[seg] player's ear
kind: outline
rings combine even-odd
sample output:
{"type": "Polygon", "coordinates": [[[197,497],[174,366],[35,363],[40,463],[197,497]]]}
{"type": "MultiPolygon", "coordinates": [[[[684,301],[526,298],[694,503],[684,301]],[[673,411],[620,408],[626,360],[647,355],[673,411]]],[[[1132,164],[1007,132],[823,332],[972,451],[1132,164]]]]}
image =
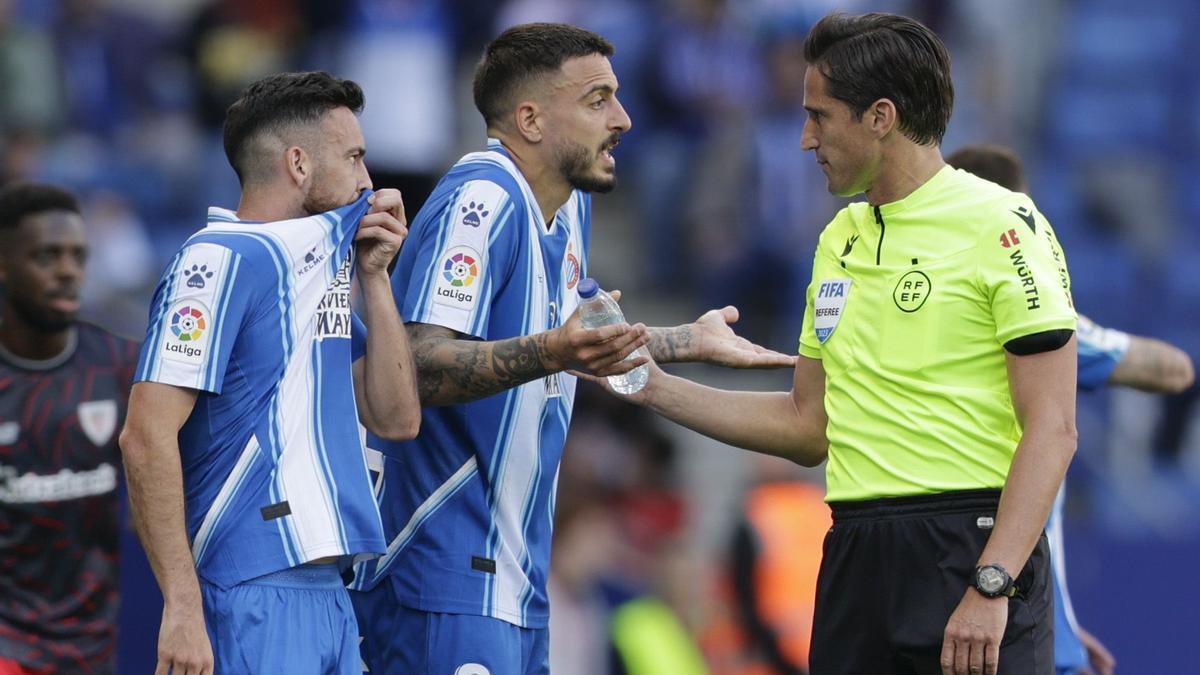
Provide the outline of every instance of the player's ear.
{"type": "Polygon", "coordinates": [[[516,108],[513,119],[518,133],[529,143],[541,143],[543,136],[541,108],[535,101],[527,100],[519,103],[516,108]]]}
{"type": "Polygon", "coordinates": [[[290,146],[285,150],[284,157],[285,171],[290,180],[299,187],[305,185],[311,177],[313,169],[311,156],[300,146],[290,146]]]}
{"type": "Polygon", "coordinates": [[[870,124],[872,130],[878,138],[882,138],[892,131],[898,125],[898,113],[894,102],[886,98],[877,99],[865,112],[864,116],[870,124]]]}

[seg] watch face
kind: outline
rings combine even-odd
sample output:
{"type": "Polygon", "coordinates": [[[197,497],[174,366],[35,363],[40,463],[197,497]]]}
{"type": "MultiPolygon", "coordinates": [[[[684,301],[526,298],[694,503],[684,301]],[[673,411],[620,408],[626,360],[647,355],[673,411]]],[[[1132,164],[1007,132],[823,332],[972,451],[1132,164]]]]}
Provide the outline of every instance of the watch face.
{"type": "Polygon", "coordinates": [[[981,567],[977,577],[980,590],[986,593],[992,594],[999,593],[1007,583],[1003,572],[993,567],[981,567]]]}

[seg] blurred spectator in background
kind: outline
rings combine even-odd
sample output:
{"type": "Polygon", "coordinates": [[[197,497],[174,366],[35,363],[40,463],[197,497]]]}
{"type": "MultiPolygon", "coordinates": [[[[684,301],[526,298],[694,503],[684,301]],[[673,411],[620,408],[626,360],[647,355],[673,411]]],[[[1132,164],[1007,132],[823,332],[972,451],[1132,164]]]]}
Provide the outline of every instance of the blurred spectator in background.
{"type": "Polygon", "coordinates": [[[63,99],[58,77],[58,63],[53,40],[44,28],[23,22],[14,5],[14,0],[0,0],[0,184],[29,174],[36,165],[36,158],[53,132],[57,132],[63,121],[63,99]]]}
{"type": "Polygon", "coordinates": [[[743,498],[743,513],[732,534],[725,571],[716,591],[722,601],[705,630],[703,644],[715,675],[803,675],[807,672],[817,581],[823,541],[832,521],[823,486],[806,478],[804,469],[775,457],[754,457],[756,479],[743,498]]]}
{"type": "Polygon", "coordinates": [[[137,345],[77,318],[89,248],[78,201],[70,193],[51,185],[15,183],[0,190],[0,281],[3,285],[0,331],[0,675],[47,675],[51,673],[114,673],[118,602],[118,491],[120,459],[116,433],[125,413],[137,345]]]}
{"type": "Polygon", "coordinates": [[[160,62],[159,53],[164,35],[139,14],[118,9],[108,0],[62,0],[55,20],[51,26],[61,69],[60,77],[65,97],[67,121],[73,131],[92,134],[107,140],[136,127],[155,102],[150,80],[160,62]]]}
{"type": "Polygon", "coordinates": [[[642,675],[664,673],[684,675],[708,672],[694,637],[697,611],[702,609],[706,561],[691,554],[686,544],[688,532],[687,503],[682,499],[672,441],[657,431],[646,411],[606,396],[595,386],[584,383],[579,390],[578,410],[564,455],[556,506],[555,547],[551,570],[551,672],[573,675],[642,675]]]}
{"type": "Polygon", "coordinates": [[[677,290],[703,277],[705,270],[690,261],[706,243],[693,230],[702,221],[736,230],[737,219],[729,217],[730,208],[714,208],[713,200],[738,192],[734,186],[726,186],[716,195],[707,195],[701,190],[711,188],[713,182],[704,180],[703,172],[721,163],[722,137],[724,130],[742,131],[763,87],[756,46],[726,0],[669,0],[659,22],[650,63],[632,76],[641,77],[647,105],[646,116],[638,121],[641,151],[647,159],[635,168],[634,177],[645,245],[647,281],[656,287],[677,290]]]}
{"type": "Polygon", "coordinates": [[[455,73],[451,19],[442,0],[353,0],[347,4],[348,18],[337,59],[339,71],[362,84],[364,90],[372,92],[374,104],[362,114],[363,131],[372,143],[370,162],[377,183],[402,190],[409,213],[418,213],[446,166],[454,160],[452,153],[455,124],[453,113],[455,73]]]}

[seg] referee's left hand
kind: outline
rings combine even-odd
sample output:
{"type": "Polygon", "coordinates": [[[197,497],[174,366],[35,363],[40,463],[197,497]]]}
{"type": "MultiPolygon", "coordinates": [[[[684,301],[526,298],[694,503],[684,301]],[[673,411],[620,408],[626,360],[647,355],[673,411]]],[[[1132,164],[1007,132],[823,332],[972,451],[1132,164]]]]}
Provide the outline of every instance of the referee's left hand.
{"type": "Polygon", "coordinates": [[[987,598],[972,588],[968,588],[963,599],[950,617],[944,632],[943,643],[940,661],[943,675],[995,675],[997,671],[1000,645],[1007,624],[1009,599],[1005,597],[987,598]]]}
{"type": "Polygon", "coordinates": [[[394,189],[380,189],[368,198],[370,208],[362,220],[355,238],[358,249],[358,265],[360,274],[387,273],[387,268],[399,251],[408,233],[407,224],[403,202],[400,192],[394,189]]]}
{"type": "Polygon", "coordinates": [[[711,309],[690,325],[696,341],[696,361],[732,368],[751,369],[791,368],[795,366],[797,356],[784,354],[765,348],[737,335],[730,326],[739,320],[739,311],[731,305],[720,309],[711,309]]]}

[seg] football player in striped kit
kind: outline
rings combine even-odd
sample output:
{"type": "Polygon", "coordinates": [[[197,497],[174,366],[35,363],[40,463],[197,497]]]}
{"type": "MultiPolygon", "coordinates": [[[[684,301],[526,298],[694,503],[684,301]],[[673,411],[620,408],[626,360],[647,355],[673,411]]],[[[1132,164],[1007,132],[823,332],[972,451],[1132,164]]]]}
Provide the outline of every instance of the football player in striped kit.
{"type": "Polygon", "coordinates": [[[206,227],[190,237],[165,270],[155,294],[122,440],[136,523],[166,602],[159,638],[159,672],[189,673],[340,673],[359,673],[358,630],[337,563],[383,552],[383,535],[367,472],[358,421],[382,437],[412,438],[420,423],[413,364],[385,270],[408,233],[398,191],[374,191],[364,163],[365,145],[356,115],[365,102],[358,84],[322,73],[284,73],[252,83],[227,112],[225,150],[243,188],[237,211],[211,207],[206,227]],[[356,276],[363,294],[365,326],[350,309],[351,282],[356,276]]]}

